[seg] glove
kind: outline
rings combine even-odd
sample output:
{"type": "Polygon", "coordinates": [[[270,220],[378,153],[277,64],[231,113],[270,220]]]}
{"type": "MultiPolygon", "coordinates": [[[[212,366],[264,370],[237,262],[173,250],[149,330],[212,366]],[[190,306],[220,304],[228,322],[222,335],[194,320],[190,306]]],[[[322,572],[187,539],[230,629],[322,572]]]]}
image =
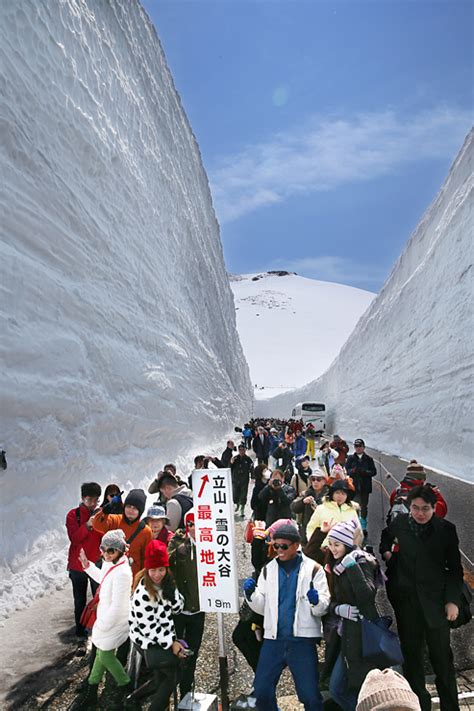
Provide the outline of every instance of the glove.
{"type": "Polygon", "coordinates": [[[360,613],[358,608],[354,606],[347,604],[342,604],[337,606],[336,606],[334,610],[337,615],[346,619],[357,622],[360,617],[360,613]]]}
{"type": "Polygon", "coordinates": [[[317,605],[319,601],[319,596],[318,592],[314,587],[313,583],[311,581],[310,588],[307,593],[307,597],[310,604],[313,605],[317,605]]]}
{"type": "Polygon", "coordinates": [[[351,553],[345,555],[341,562],[342,566],[347,569],[357,564],[355,559],[354,558],[351,553]]]}
{"type": "Polygon", "coordinates": [[[243,583],[243,587],[244,593],[247,599],[250,599],[256,587],[256,583],[255,579],[251,578],[246,578],[243,583]]]}

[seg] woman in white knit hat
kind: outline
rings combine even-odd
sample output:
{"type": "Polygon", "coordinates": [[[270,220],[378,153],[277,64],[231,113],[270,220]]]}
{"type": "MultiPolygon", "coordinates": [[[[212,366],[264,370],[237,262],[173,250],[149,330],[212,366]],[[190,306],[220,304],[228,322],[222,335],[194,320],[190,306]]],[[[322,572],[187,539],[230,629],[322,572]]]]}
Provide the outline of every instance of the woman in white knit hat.
{"type": "Polygon", "coordinates": [[[100,584],[96,619],[92,629],[92,642],[96,648],[96,657],[88,681],[87,688],[75,701],[71,707],[71,711],[82,709],[96,709],[98,687],[106,671],[110,672],[118,687],[117,699],[107,698],[107,709],[122,708],[122,700],[130,690],[130,679],[122,665],[115,655],[116,650],[129,638],[129,601],[131,592],[132,576],[129,560],[125,554],[127,546],[124,532],[120,529],[108,531],[102,538],[100,548],[104,563],[100,569],[89,560],[82,549],[78,555],[85,571],[91,578],[100,584]]]}
{"type": "Polygon", "coordinates": [[[355,711],[357,703],[357,696],[367,673],[374,667],[362,657],[362,646],[361,615],[372,621],[379,616],[374,602],[380,573],[378,564],[375,558],[359,547],[362,539],[362,532],[356,520],[349,520],[338,523],[329,530],[328,539],[329,555],[326,570],[328,574],[331,597],[330,611],[333,615],[334,626],[330,634],[326,655],[327,668],[325,674],[331,673],[329,686],[331,697],[345,711],[355,711]]]}
{"type": "Polygon", "coordinates": [[[416,695],[411,689],[409,683],[402,675],[391,669],[380,670],[376,669],[369,672],[365,680],[359,693],[356,711],[421,711],[420,704],[416,695]]]}

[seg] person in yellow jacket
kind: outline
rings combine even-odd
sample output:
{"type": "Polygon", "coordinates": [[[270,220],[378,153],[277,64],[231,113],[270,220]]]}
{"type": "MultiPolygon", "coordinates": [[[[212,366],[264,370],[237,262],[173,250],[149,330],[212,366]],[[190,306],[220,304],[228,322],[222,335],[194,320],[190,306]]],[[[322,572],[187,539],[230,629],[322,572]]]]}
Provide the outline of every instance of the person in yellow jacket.
{"type": "MultiPolygon", "coordinates": [[[[306,532],[307,539],[309,542],[313,533],[316,529],[329,530],[328,526],[323,526],[322,523],[333,525],[337,523],[354,519],[359,525],[358,508],[357,504],[352,503],[352,499],[354,492],[350,488],[347,480],[335,480],[329,489],[328,495],[322,504],[317,507],[307,525],[306,532]]],[[[323,547],[327,545],[327,536],[320,545],[323,547]]]]}

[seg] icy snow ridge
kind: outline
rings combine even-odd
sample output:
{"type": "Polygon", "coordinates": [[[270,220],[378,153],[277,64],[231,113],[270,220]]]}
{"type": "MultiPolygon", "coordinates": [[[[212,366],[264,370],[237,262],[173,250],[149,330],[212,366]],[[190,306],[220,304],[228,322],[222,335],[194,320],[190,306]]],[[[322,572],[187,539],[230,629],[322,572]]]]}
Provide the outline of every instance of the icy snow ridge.
{"type": "Polygon", "coordinates": [[[271,273],[232,275],[230,279],[236,305],[238,330],[250,368],[252,384],[258,386],[255,390],[255,398],[266,398],[302,385],[325,371],[337,355],[348,336],[374,297],[373,293],[344,285],[305,278],[294,274],[285,273],[281,276],[271,273]]]}
{"type": "Polygon", "coordinates": [[[8,470],[0,473],[5,591],[3,606],[22,605],[64,574],[65,512],[78,502],[80,482],[87,480],[147,483],[161,464],[226,431],[250,412],[252,394],[248,369],[237,334],[233,299],[224,266],[219,230],[198,148],[176,92],[156,32],[137,0],[93,1],[20,0],[0,4],[0,32],[3,73],[1,117],[3,191],[0,206],[2,214],[2,343],[0,443],[7,451],[8,470]]]}
{"type": "Polygon", "coordinates": [[[321,377],[296,391],[260,403],[257,409],[261,414],[289,415],[295,403],[305,400],[325,401],[329,408],[328,429],[348,438],[362,436],[373,447],[409,458],[414,457],[428,465],[474,482],[473,422],[473,387],[474,355],[472,329],[473,259],[472,222],[474,134],[471,130],[438,195],[421,220],[383,288],[359,322],[330,369],[321,377]]]}

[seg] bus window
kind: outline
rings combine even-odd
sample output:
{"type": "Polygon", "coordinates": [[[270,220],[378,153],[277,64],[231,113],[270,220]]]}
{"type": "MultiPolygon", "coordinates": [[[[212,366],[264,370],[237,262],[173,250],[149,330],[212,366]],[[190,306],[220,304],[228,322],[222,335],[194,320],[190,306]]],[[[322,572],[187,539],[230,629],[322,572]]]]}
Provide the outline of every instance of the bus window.
{"type": "Polygon", "coordinates": [[[325,412],[325,405],[321,403],[303,403],[302,408],[303,411],[315,413],[318,412],[325,412]]]}

